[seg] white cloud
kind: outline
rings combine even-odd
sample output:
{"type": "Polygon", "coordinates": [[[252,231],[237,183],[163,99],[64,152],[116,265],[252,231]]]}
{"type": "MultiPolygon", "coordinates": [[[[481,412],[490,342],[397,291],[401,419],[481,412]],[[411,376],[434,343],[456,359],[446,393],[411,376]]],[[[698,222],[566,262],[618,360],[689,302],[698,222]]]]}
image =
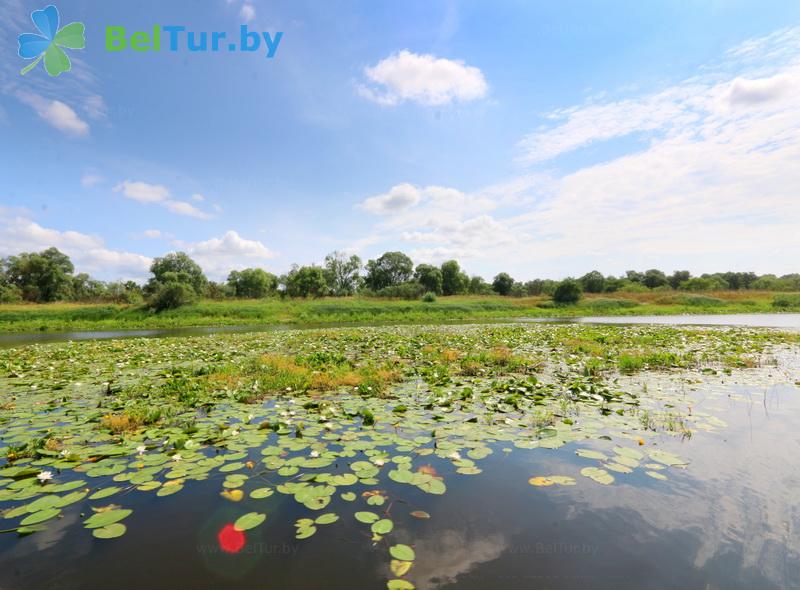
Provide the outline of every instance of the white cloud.
{"type": "Polygon", "coordinates": [[[404,49],[384,59],[373,66],[366,67],[363,72],[371,84],[358,86],[359,93],[366,98],[385,106],[392,106],[405,101],[411,101],[430,106],[449,104],[454,101],[470,101],[484,97],[489,89],[481,69],[466,65],[461,61],[440,58],[427,54],[416,54],[404,49]]]}
{"type": "Polygon", "coordinates": [[[231,270],[240,270],[244,268],[262,266],[268,261],[276,257],[276,253],[259,241],[242,238],[236,231],[230,230],[221,237],[194,243],[176,241],[174,245],[182,249],[195,259],[209,276],[215,279],[224,279],[231,270]]]}
{"type": "Polygon", "coordinates": [[[7,209],[0,208],[0,256],[14,255],[24,251],[40,251],[50,247],[55,247],[71,257],[77,272],[87,272],[93,276],[105,279],[127,279],[142,280],[147,276],[151,259],[145,256],[133,253],[109,249],[102,238],[75,231],[62,231],[44,227],[27,217],[15,214],[7,209]]]}
{"type": "Polygon", "coordinates": [[[756,79],[736,78],[731,84],[727,99],[732,106],[755,106],[781,99],[793,92],[797,94],[797,81],[786,75],[777,75],[769,78],[756,79]]]}
{"type": "Polygon", "coordinates": [[[73,109],[65,103],[58,100],[50,100],[36,94],[28,92],[19,91],[17,95],[20,100],[34,109],[38,116],[50,125],[62,132],[68,135],[79,136],[85,136],[89,134],[89,125],[85,121],[81,119],[73,109]]]}
{"type": "Polygon", "coordinates": [[[396,212],[415,206],[421,199],[420,192],[416,187],[408,183],[404,183],[393,187],[386,193],[367,198],[358,206],[362,209],[373,214],[384,214],[396,212]]]}
{"type": "Polygon", "coordinates": [[[105,179],[101,176],[96,174],[88,173],[82,176],[81,181],[81,185],[85,188],[92,188],[103,182],[105,179]]]}
{"type": "Polygon", "coordinates": [[[157,239],[162,237],[162,233],[160,230],[154,229],[148,229],[143,232],[144,237],[152,239],[157,239]]]}
{"type": "Polygon", "coordinates": [[[255,7],[250,2],[246,2],[242,4],[239,13],[240,17],[247,23],[252,22],[255,18],[256,14],[255,7]]]}
{"type": "Polygon", "coordinates": [[[168,210],[173,213],[204,220],[212,217],[211,215],[199,209],[188,202],[172,200],[167,200],[162,203],[161,204],[168,210]]]}
{"type": "Polygon", "coordinates": [[[196,193],[192,195],[192,199],[195,201],[199,202],[203,202],[205,201],[205,197],[202,194],[196,193]]]}
{"type": "MultiPolygon", "coordinates": [[[[146,183],[146,182],[126,180],[117,184],[113,190],[116,192],[120,192],[127,198],[143,203],[148,204],[155,203],[165,208],[169,211],[176,214],[192,217],[199,219],[210,219],[212,215],[199,209],[190,203],[183,201],[171,199],[171,192],[165,186],[146,183]]],[[[195,201],[197,196],[202,196],[195,194],[195,201]]]]}
{"type": "Polygon", "coordinates": [[[162,185],[156,185],[138,181],[133,181],[125,180],[114,187],[114,192],[121,192],[126,197],[137,201],[141,203],[156,203],[168,200],[170,196],[170,191],[162,185]]]}

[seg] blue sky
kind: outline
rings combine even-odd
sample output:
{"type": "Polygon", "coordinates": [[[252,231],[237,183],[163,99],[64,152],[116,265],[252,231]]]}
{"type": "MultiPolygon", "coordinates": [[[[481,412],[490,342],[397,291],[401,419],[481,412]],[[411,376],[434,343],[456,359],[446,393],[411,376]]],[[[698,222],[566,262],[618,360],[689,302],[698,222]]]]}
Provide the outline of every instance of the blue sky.
{"type": "Polygon", "coordinates": [[[782,273],[799,271],[800,173],[800,5],[796,2],[691,1],[683,2],[323,2],[238,0],[106,2],[59,1],[62,24],[81,20],[86,26],[87,49],[69,51],[74,69],[52,80],[40,66],[23,77],[18,72],[27,63],[16,55],[18,33],[35,32],[29,13],[45,3],[3,0],[5,20],[0,26],[0,150],[0,256],[55,245],[71,255],[79,268],[105,279],[145,277],[150,258],[179,248],[188,251],[217,280],[234,268],[257,266],[281,273],[293,263],[320,262],[332,249],[356,252],[366,260],[387,250],[402,249],[418,263],[457,258],[469,272],[490,277],[503,270],[520,279],[581,274],[595,268],[614,275],[631,268],[687,268],[697,273],[729,269],[782,273]],[[242,23],[252,30],[284,33],[276,55],[171,51],[109,53],[103,45],[106,25],[149,31],[156,23],[236,35],[242,23]]]}

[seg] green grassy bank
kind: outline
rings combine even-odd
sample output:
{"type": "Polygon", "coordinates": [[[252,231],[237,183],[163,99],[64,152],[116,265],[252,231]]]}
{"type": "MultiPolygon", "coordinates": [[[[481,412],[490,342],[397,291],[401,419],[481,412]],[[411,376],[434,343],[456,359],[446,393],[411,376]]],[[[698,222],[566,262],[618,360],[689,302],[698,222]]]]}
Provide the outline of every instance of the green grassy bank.
{"type": "Polygon", "coordinates": [[[435,302],[357,298],[328,298],[316,300],[246,300],[204,301],[175,310],[155,313],[142,306],[99,304],[16,304],[0,305],[0,332],[24,332],[158,328],[234,325],[291,324],[301,325],[358,322],[434,323],[450,321],[492,319],[515,317],[563,317],[593,315],[643,315],[729,313],[758,313],[788,311],[800,311],[800,295],[761,292],[721,292],[701,295],[676,293],[619,293],[585,297],[578,305],[555,306],[546,298],[523,298],[463,296],[440,298],[435,302]]]}

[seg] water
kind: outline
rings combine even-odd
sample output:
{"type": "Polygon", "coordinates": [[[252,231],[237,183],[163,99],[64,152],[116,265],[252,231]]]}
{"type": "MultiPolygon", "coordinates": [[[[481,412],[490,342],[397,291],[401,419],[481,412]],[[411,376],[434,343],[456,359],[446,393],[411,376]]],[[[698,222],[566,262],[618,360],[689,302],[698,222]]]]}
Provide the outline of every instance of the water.
{"type": "MultiPolygon", "coordinates": [[[[778,314],[663,315],[651,316],[592,316],[572,318],[512,318],[477,322],[473,320],[444,322],[448,324],[503,323],[587,323],[625,325],[646,324],[656,325],[719,326],[772,328],[790,330],[800,330],[800,314],[796,313],[778,314]]],[[[297,329],[296,326],[281,324],[270,325],[195,327],[131,330],[81,331],[54,333],[14,333],[0,334],[0,346],[5,348],[29,344],[145,337],[159,338],[168,337],[182,337],[215,334],[268,332],[278,330],[297,329]]],[[[303,327],[309,329],[385,325],[378,322],[364,323],[349,322],[309,325],[303,327]]]]}
{"type": "MultiPolygon", "coordinates": [[[[692,401],[695,413],[708,412],[729,424],[716,432],[697,431],[690,439],[673,438],[659,444],[691,461],[686,470],[670,469],[668,481],[654,481],[639,470],[607,487],[580,477],[576,487],[534,488],[525,482],[532,475],[570,473],[590,463],[575,456],[575,442],[557,450],[533,449],[504,453],[498,443],[494,454],[480,462],[484,472],[477,476],[457,476],[448,462],[432,457],[430,462],[448,479],[448,492],[441,497],[389,482],[385,489],[394,501],[388,509],[396,525],[391,541],[413,544],[418,558],[407,577],[420,589],[552,589],[711,590],[788,589],[800,586],[800,511],[796,503],[800,480],[800,392],[793,384],[799,364],[796,351],[783,359],[791,370],[761,369],[731,377],[703,377],[693,384],[681,383],[671,375],[645,375],[623,379],[622,388],[646,383],[692,401]],[[429,521],[409,518],[408,511],[422,509],[433,515],[429,521]]],[[[216,533],[254,503],[246,500],[240,504],[219,501],[220,475],[204,482],[194,482],[178,495],[165,498],[132,492],[120,501],[135,510],[126,535],[111,542],[95,540],[82,529],[75,509],[43,532],[18,540],[15,535],[0,535],[0,585],[1,589],[168,588],[222,588],[341,589],[384,588],[388,573],[385,542],[373,544],[364,526],[354,521],[352,511],[366,509],[360,497],[351,507],[330,506],[343,518],[306,541],[294,540],[293,521],[309,514],[289,497],[277,493],[257,505],[269,515],[266,524],[248,533],[247,544],[238,555],[220,551],[216,533]]]]}

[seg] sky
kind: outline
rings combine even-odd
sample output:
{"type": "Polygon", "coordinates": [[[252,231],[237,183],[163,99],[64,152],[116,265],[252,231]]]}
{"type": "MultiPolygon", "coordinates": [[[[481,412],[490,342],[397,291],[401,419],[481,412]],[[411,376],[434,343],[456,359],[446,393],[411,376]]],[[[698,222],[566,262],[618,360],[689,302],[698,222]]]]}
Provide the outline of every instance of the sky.
{"type": "Polygon", "coordinates": [[[66,49],[73,69],[51,78],[41,63],[23,76],[19,71],[31,62],[18,56],[17,35],[37,32],[30,15],[46,2],[0,0],[0,257],[55,246],[71,256],[78,270],[106,280],[147,278],[151,258],[179,249],[192,255],[212,279],[223,280],[230,270],[256,266],[280,274],[295,264],[321,263],[332,250],[358,254],[366,261],[392,249],[408,253],[416,263],[458,259],[467,272],[490,278],[502,270],[521,280],[582,275],[591,270],[620,275],[629,269],[687,269],[695,273],[734,270],[781,274],[800,271],[800,3],[793,0],[579,1],[391,1],[139,0],[135,2],[57,1],[62,26],[75,20],[85,24],[86,49],[66,49]],[[156,26],[178,25],[196,33],[220,31],[238,43],[240,27],[281,39],[271,59],[262,45],[257,51],[187,51],[185,35],[174,52],[163,32],[161,52],[106,51],[106,26],[122,26],[128,35],[156,26]]]}

